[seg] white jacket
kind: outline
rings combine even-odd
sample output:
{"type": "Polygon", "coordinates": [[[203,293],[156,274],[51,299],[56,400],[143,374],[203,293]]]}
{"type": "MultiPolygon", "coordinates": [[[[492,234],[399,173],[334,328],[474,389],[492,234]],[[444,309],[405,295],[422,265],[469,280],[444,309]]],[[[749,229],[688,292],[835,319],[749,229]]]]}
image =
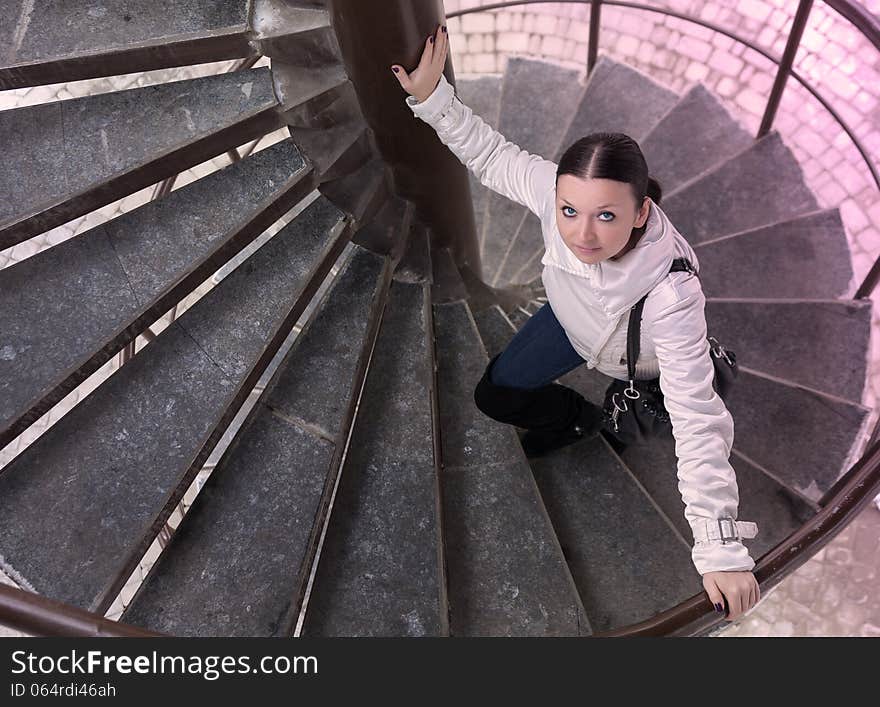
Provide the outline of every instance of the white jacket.
{"type": "MultiPolygon", "coordinates": [[[[733,420],[720,397],[715,392],[704,311],[705,299],[698,278],[686,272],[668,273],[673,259],[684,256],[699,269],[697,256],[657,204],[651,202],[646,231],[635,247],[617,261],[606,260],[592,265],[581,262],[568,248],[557,229],[555,195],[556,163],[529,153],[507,140],[462,103],[443,75],[433,93],[421,104],[413,95],[404,99],[415,115],[430,125],[458,159],[477,175],[483,185],[528,208],[540,219],[545,249],[542,278],[550,305],[575,350],[593,367],[610,376],[626,380],[626,330],[629,310],[646,292],[637,378],[659,377],[674,435],[678,467],[679,490],[685,505],[685,516],[695,535],[692,559],[698,572],[753,569],[755,563],[742,542],[698,539],[700,529],[713,529],[717,539],[718,518],[737,517],[738,487],[729,459],[733,436],[733,420]]],[[[756,525],[743,521],[742,530],[756,532],[756,525]]]]}

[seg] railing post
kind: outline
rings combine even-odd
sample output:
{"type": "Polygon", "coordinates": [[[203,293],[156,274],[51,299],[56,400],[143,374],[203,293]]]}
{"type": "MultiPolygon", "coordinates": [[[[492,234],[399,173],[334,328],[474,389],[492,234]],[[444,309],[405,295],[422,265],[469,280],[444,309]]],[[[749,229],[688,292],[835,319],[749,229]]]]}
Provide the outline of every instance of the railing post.
{"type": "Polygon", "coordinates": [[[782,93],[790,73],[812,6],[812,0],[800,0],[793,22],[792,28],[780,63],[756,139],[759,139],[768,133],[772,126],[781,98],[782,93]]]}
{"type": "MultiPolygon", "coordinates": [[[[395,193],[414,202],[419,219],[430,229],[434,247],[448,247],[458,265],[467,265],[474,273],[481,273],[479,250],[467,168],[441,143],[433,129],[415,116],[405,103],[406,95],[390,68],[392,64],[401,64],[409,71],[417,66],[428,37],[445,18],[442,0],[383,0],[379,3],[360,0],[328,0],[327,6],[348,76],[352,82],[365,118],[375,137],[376,146],[393,173],[395,193]]],[[[447,80],[454,85],[454,76],[450,54],[443,70],[447,80]]]]}
{"type": "Polygon", "coordinates": [[[591,0],[590,21],[588,47],[588,53],[587,76],[591,75],[592,71],[597,59],[601,21],[601,0],[591,0]]]}

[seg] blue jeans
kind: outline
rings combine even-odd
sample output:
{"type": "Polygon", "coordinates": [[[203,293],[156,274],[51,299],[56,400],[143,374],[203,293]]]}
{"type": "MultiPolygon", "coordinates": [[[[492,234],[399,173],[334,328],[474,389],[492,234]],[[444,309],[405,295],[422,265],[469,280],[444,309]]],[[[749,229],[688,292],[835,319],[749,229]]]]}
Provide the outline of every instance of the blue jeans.
{"type": "Polygon", "coordinates": [[[513,337],[492,367],[489,380],[497,385],[528,389],[540,388],[586,362],[571,345],[548,302],[537,311],[513,337]]]}

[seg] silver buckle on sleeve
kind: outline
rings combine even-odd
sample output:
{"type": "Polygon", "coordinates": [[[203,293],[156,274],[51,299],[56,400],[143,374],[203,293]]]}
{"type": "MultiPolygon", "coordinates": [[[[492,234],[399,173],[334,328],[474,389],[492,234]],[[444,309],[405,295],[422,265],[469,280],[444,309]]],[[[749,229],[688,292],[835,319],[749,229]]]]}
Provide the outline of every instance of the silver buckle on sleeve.
{"type": "Polygon", "coordinates": [[[735,519],[731,517],[724,517],[717,520],[719,531],[719,538],[723,544],[727,544],[730,541],[737,541],[741,539],[740,537],[735,519]],[[725,535],[724,522],[729,523],[733,535],[725,535]]]}

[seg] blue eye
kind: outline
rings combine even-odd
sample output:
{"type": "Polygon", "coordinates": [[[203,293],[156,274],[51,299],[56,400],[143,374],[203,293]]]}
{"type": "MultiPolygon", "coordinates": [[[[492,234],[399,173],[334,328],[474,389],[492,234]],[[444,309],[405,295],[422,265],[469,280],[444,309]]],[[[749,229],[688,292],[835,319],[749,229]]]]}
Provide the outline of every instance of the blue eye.
{"type": "MultiPolygon", "coordinates": [[[[601,213],[600,216],[603,214],[608,214],[614,217],[614,214],[610,212],[606,211],[605,211],[601,213]]],[[[609,220],[604,220],[607,222],[611,220],[612,219],[607,219],[609,220]]]]}
{"type": "MultiPolygon", "coordinates": [[[[573,211],[575,210],[571,207],[566,205],[562,207],[562,210],[564,215],[569,216],[569,214],[567,214],[565,213],[565,209],[570,209],[573,211]]],[[[573,215],[573,214],[571,215],[572,217],[573,215]]]]}

